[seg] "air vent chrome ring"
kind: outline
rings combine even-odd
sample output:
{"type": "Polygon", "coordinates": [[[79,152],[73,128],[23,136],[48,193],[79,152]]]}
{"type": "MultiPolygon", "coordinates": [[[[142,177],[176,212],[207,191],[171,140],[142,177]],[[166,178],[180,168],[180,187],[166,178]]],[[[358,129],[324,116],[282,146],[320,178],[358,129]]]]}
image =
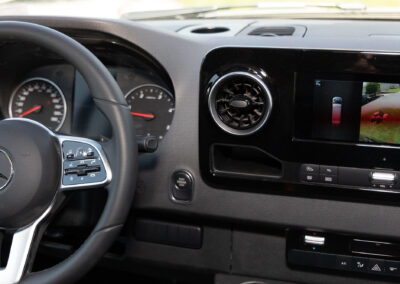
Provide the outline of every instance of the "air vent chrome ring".
{"type": "MultiPolygon", "coordinates": [[[[263,79],[256,75],[248,72],[240,71],[234,71],[226,74],[217,79],[212,85],[208,93],[208,107],[212,117],[216,124],[223,130],[228,133],[233,135],[244,136],[252,134],[256,132],[262,128],[268,120],[272,112],[273,102],[272,96],[270,91],[263,79]],[[245,109],[246,105],[255,103],[263,106],[260,109],[253,110],[256,112],[252,117],[252,114],[247,114],[251,117],[246,121],[250,121],[246,127],[240,127],[240,121],[238,128],[228,124],[221,113],[221,106],[218,106],[217,98],[225,91],[227,83],[237,82],[235,86],[240,84],[244,85],[243,81],[247,81],[247,85],[252,84],[250,91],[256,92],[257,99],[253,97],[249,100],[247,100],[247,95],[240,95],[232,94],[233,98],[229,99],[229,106],[237,109],[241,108],[245,109]],[[258,115],[255,121],[251,119],[258,115]]],[[[229,98],[225,97],[218,100],[223,100],[226,105],[229,98]]],[[[246,94],[248,93],[246,88],[246,94]]],[[[241,113],[240,110],[237,112],[241,113]]]]}

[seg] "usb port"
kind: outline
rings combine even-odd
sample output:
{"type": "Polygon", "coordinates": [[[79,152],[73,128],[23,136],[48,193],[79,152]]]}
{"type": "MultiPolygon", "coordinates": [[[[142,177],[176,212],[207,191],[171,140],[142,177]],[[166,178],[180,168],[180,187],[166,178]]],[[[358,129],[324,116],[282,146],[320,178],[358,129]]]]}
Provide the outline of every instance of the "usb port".
{"type": "Polygon", "coordinates": [[[306,235],[304,237],[304,243],[307,245],[320,246],[324,246],[325,242],[325,237],[318,236],[306,235]]]}

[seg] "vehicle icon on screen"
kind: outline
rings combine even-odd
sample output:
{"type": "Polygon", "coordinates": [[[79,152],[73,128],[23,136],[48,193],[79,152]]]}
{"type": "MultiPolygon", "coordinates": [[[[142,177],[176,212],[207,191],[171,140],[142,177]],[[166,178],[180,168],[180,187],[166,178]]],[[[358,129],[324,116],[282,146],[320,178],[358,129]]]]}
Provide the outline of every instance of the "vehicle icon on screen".
{"type": "Polygon", "coordinates": [[[342,105],[343,101],[342,97],[339,97],[337,96],[332,98],[332,125],[334,126],[338,126],[341,124],[342,110],[342,105]]]}

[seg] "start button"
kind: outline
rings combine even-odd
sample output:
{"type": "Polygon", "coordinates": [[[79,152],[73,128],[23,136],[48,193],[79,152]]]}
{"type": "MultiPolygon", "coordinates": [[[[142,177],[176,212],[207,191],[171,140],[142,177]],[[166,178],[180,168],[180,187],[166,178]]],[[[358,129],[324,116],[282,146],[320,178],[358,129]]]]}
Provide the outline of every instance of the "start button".
{"type": "Polygon", "coordinates": [[[192,200],[193,192],[193,178],[191,173],[186,170],[181,170],[174,172],[172,176],[171,192],[171,196],[173,200],[173,201],[180,202],[189,202],[192,200]]]}

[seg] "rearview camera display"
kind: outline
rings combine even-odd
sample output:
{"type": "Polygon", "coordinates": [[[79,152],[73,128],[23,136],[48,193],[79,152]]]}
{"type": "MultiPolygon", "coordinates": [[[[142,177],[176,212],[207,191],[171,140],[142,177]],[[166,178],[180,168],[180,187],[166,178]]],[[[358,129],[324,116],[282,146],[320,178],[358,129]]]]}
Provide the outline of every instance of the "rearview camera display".
{"type": "Polygon", "coordinates": [[[391,83],[363,82],[362,100],[359,142],[376,143],[381,143],[400,144],[400,84],[391,83]]]}
{"type": "Polygon", "coordinates": [[[400,83],[398,83],[333,80],[323,79],[314,80],[313,109],[313,118],[312,137],[318,139],[355,142],[382,144],[400,144],[400,83]]]}

